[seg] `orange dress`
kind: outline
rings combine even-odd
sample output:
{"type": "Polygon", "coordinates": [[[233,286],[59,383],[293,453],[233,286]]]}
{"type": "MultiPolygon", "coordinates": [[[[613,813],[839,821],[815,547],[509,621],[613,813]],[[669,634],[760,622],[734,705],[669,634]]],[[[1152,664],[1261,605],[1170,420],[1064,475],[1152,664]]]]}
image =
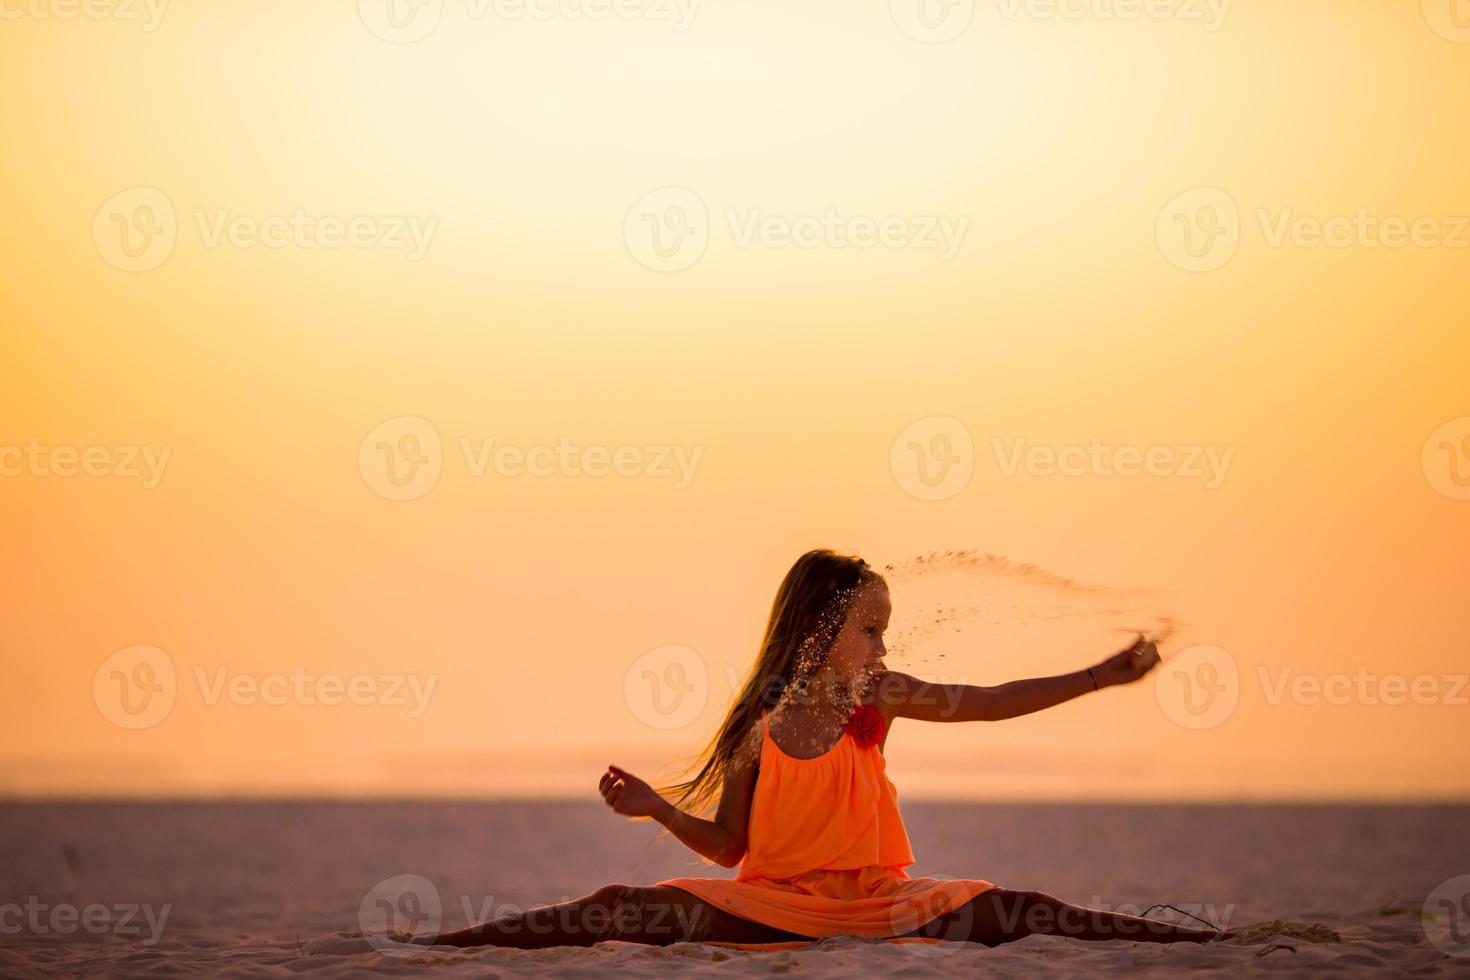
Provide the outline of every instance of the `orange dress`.
{"type": "Polygon", "coordinates": [[[816,938],[841,934],[872,938],[901,936],[996,886],[979,879],[910,878],[904,869],[915,861],[898,806],[897,791],[886,775],[884,756],[876,745],[861,747],[847,731],[827,753],[808,760],[791,757],[776,744],[763,717],[759,769],[750,812],[747,850],[735,879],[673,878],[656,883],[680,888],[732,914],[796,934],[816,938]]]}

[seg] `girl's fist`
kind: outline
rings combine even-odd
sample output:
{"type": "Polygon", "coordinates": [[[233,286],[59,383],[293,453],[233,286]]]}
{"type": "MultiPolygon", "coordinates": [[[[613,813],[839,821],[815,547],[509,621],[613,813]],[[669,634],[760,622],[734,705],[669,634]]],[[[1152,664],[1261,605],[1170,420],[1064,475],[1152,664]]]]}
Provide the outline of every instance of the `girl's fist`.
{"type": "Polygon", "coordinates": [[[653,817],[665,802],[646,782],[618,767],[610,765],[599,781],[599,789],[606,803],[618,814],[635,817],[653,817]]]}
{"type": "Polygon", "coordinates": [[[1155,644],[1140,635],[1132,646],[1106,659],[1091,669],[1100,687],[1132,683],[1142,678],[1161,661],[1155,644]]]}

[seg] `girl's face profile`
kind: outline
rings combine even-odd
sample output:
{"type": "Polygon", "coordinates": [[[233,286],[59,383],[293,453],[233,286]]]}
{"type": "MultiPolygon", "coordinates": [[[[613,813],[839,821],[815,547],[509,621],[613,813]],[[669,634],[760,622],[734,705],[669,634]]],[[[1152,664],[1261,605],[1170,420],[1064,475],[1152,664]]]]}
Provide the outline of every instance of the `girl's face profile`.
{"type": "Polygon", "coordinates": [[[828,655],[827,664],[840,676],[854,678],[864,671],[882,669],[882,657],[887,653],[883,638],[888,625],[891,612],[891,604],[887,587],[880,581],[861,586],[854,597],[846,619],[828,655]]]}

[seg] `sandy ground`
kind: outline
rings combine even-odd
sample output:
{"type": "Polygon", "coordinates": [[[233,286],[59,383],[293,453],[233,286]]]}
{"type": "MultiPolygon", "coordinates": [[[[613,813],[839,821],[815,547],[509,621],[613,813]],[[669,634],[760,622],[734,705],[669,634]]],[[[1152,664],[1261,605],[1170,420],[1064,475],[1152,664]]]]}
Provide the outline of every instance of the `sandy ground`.
{"type": "Polygon", "coordinates": [[[421,882],[412,914],[439,911],[443,928],[458,928],[480,912],[566,900],[613,881],[638,885],[677,875],[729,876],[730,871],[698,864],[649,824],[626,821],[594,803],[438,803],[0,804],[0,976],[317,975],[402,974],[599,976],[611,969],[727,976],[795,971],[809,977],[869,974],[928,976],[985,971],[988,975],[1170,973],[1195,969],[1311,974],[1385,971],[1400,975],[1470,975],[1470,947],[1448,945],[1449,930],[1470,941],[1470,902],[1431,905],[1445,914],[1425,920],[1420,913],[1436,887],[1470,870],[1470,808],[1316,807],[981,806],[907,803],[904,811],[919,863],[910,873],[983,878],[1012,887],[1043,890],[1080,903],[1135,913],[1153,902],[1169,902],[1249,934],[1246,940],[1203,946],[1033,937],[994,949],[963,943],[912,946],[835,937],[798,950],[744,952],[690,942],[659,949],[622,943],[541,951],[380,949],[361,935],[362,911],[407,881],[421,882]]]}

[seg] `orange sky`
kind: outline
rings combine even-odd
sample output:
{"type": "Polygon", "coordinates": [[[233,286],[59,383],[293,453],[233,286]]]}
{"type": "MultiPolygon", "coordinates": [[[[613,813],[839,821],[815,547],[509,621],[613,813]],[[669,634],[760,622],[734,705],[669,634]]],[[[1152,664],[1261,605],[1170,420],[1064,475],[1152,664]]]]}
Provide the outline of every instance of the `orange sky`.
{"type": "MultiPolygon", "coordinates": [[[[157,23],[39,16],[36,0],[0,30],[7,141],[0,305],[0,539],[5,557],[0,794],[588,794],[607,761],[652,775],[706,740],[750,659],[779,577],[802,550],[828,545],[886,563],[936,549],[978,547],[1095,584],[1158,589],[1190,627],[1166,657],[1223,649],[1239,672],[1230,716],[1199,729],[1174,719],[1151,682],[998,726],[910,726],[890,739],[891,773],[906,795],[987,798],[1463,797],[1470,793],[1470,667],[1464,625],[1470,470],[1469,192],[1464,177],[1470,36],[1434,4],[1227,3],[1223,22],[1176,16],[1122,20],[1107,3],[1048,19],[1035,4],[981,4],[953,38],[937,43],[905,5],[699,4],[685,27],[658,19],[519,18],[448,0],[422,40],[393,44],[369,0],[308,11],[288,2],[164,6],[157,23]],[[704,670],[677,727],[639,700],[643,668],[704,670]],[[1077,462],[1091,446],[1160,449],[1156,473],[1049,472],[1046,452],[1077,462]],[[165,655],[172,703],[140,728],[118,697],[165,655]],[[1279,690],[1370,672],[1341,705],[1279,690]],[[925,485],[910,443],[954,458],[951,485],[925,485]],[[1385,675],[1437,685],[1427,703],[1383,704],[1385,675]],[[1213,451],[1219,472],[1187,472],[1213,451]]],[[[1107,638],[1015,630],[1013,648],[976,650],[986,683],[1085,666],[1109,652],[1107,638]]]]}

